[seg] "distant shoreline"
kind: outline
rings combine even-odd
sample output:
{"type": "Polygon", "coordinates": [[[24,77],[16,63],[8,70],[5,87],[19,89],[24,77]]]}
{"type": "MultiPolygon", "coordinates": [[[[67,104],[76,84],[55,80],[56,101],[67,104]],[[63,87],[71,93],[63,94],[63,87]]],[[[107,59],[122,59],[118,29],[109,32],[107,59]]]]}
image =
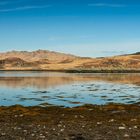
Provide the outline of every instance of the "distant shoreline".
{"type": "Polygon", "coordinates": [[[55,70],[41,69],[5,69],[7,70],[1,69],[0,72],[18,71],[18,72],[23,71],[32,71],[47,72],[56,72],[71,73],[140,73],[140,70],[135,70],[131,69],[133,70],[126,69],[122,70],[120,69],[110,70],[106,69],[98,70],[84,70],[86,69],[80,70],[73,69],[69,70],[55,70]]]}

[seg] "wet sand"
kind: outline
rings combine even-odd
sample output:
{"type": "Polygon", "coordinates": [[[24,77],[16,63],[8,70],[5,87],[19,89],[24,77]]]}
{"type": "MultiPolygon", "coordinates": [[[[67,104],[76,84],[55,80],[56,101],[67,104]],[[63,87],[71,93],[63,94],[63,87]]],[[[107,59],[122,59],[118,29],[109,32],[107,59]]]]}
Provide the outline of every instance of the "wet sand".
{"type": "Polygon", "coordinates": [[[137,105],[116,105],[112,104],[104,106],[97,106],[87,105],[80,107],[73,108],[51,107],[41,108],[43,107],[24,107],[20,106],[4,107],[0,107],[0,140],[140,140],[140,107],[137,105]]]}

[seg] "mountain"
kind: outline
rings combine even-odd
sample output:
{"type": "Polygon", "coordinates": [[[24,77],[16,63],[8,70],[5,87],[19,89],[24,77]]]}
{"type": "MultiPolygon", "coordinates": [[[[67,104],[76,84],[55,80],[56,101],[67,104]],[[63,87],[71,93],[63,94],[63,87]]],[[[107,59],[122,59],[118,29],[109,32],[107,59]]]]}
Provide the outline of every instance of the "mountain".
{"type": "Polygon", "coordinates": [[[60,53],[51,51],[43,50],[39,50],[31,52],[25,51],[13,51],[4,53],[0,53],[0,58],[3,59],[16,57],[22,59],[22,60],[30,62],[37,61],[41,60],[46,59],[50,61],[62,61],[68,59],[74,59],[76,56],[68,54],[60,53]]]}
{"type": "Polygon", "coordinates": [[[38,50],[36,51],[31,52],[25,51],[14,51],[2,53],[0,53],[0,69],[3,70],[89,70],[94,71],[107,70],[129,70],[129,71],[133,70],[140,71],[140,54],[139,52],[134,54],[118,56],[111,57],[97,58],[80,57],[69,54],[59,53],[60,52],[55,52],[44,50],[38,50]]]}

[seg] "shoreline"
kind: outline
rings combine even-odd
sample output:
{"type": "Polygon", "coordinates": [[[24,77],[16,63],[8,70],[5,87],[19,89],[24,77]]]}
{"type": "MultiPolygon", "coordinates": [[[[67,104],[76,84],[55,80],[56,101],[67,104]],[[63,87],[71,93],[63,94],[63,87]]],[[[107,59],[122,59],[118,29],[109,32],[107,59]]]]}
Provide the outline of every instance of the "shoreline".
{"type": "Polygon", "coordinates": [[[64,108],[55,106],[45,107],[46,108],[40,107],[25,107],[18,105],[13,106],[9,107],[0,107],[0,139],[3,140],[26,140],[24,139],[33,140],[73,140],[118,140],[116,139],[123,140],[125,139],[130,140],[139,140],[140,134],[140,105],[134,105],[112,104],[107,105],[100,105],[102,106],[94,105],[86,105],[78,107],[70,108],[64,108]]]}
{"type": "Polygon", "coordinates": [[[0,72],[16,72],[14,71],[20,72],[24,71],[25,72],[33,72],[31,71],[36,72],[34,71],[39,72],[55,72],[70,73],[117,73],[115,74],[119,73],[123,73],[121,74],[126,73],[140,73],[140,70],[127,70],[129,69],[123,70],[118,69],[114,70],[108,70],[104,69],[100,70],[74,70],[76,69],[69,70],[55,70],[41,69],[8,69],[4,70],[0,69],[0,72]]]}

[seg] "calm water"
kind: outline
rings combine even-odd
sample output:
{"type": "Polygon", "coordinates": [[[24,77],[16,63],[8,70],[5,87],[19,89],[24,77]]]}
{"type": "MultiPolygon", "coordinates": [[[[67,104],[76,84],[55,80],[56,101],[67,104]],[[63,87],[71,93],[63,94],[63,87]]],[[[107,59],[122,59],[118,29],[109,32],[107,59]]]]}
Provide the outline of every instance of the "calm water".
{"type": "Polygon", "coordinates": [[[8,106],[18,104],[26,106],[32,106],[39,105],[43,106],[54,105],[69,107],[79,106],[85,104],[96,104],[98,105],[112,103],[120,103],[131,104],[140,102],[140,74],[70,74],[66,73],[36,72],[0,72],[0,106],[8,106]]]}

